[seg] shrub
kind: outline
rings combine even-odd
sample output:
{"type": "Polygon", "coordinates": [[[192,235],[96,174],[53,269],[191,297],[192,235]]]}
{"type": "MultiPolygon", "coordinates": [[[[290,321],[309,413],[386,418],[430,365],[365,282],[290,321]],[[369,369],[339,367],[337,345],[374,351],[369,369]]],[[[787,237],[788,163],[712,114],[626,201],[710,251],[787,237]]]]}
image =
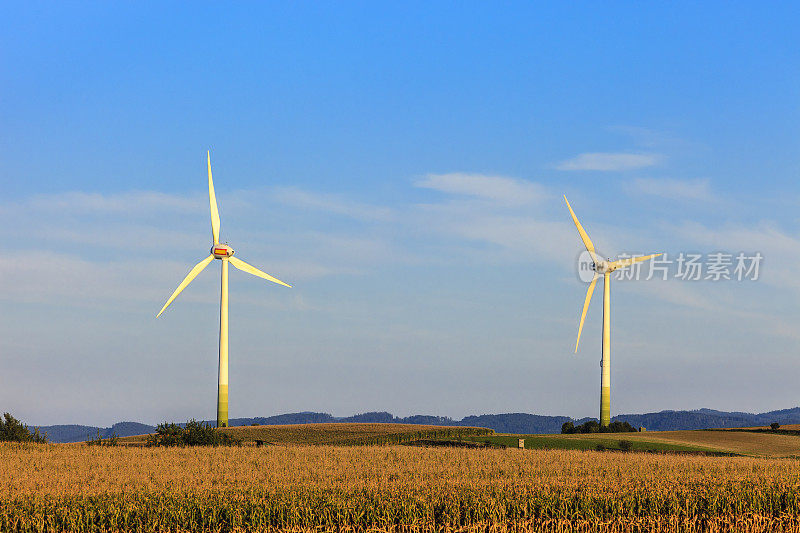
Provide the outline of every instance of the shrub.
{"type": "Polygon", "coordinates": [[[609,424],[609,426],[600,430],[603,432],[617,433],[630,432],[636,432],[637,430],[632,425],[627,422],[614,421],[609,424]]]}
{"type": "Polygon", "coordinates": [[[579,433],[597,433],[601,431],[601,428],[599,424],[596,420],[590,420],[581,425],[577,428],[579,433]]]}
{"type": "Polygon", "coordinates": [[[631,451],[633,447],[633,442],[626,440],[621,440],[618,442],[619,448],[623,451],[631,451]]]}
{"type": "Polygon", "coordinates": [[[115,432],[109,438],[105,439],[101,438],[100,434],[100,430],[98,428],[96,438],[93,438],[90,436],[87,437],[86,444],[90,446],[108,446],[110,447],[117,446],[119,437],[117,436],[115,432]]]}
{"type": "Polygon", "coordinates": [[[779,429],[780,425],[778,422],[774,422],[770,424],[770,427],[773,431],[779,429]]]}
{"type": "Polygon", "coordinates": [[[158,425],[155,434],[149,435],[147,439],[147,446],[226,446],[241,445],[241,440],[219,430],[208,423],[199,422],[193,419],[183,427],[174,423],[167,424],[166,422],[158,425]]]}
{"type": "Polygon", "coordinates": [[[4,441],[9,442],[22,442],[47,443],[47,436],[39,434],[39,429],[35,428],[33,434],[29,431],[28,427],[8,413],[4,413],[3,419],[0,419],[0,442],[4,441]]]}
{"type": "Polygon", "coordinates": [[[590,420],[582,424],[575,426],[572,421],[562,424],[561,432],[562,434],[585,433],[613,433],[636,432],[637,430],[627,422],[613,421],[606,427],[601,427],[597,420],[590,420]]]}

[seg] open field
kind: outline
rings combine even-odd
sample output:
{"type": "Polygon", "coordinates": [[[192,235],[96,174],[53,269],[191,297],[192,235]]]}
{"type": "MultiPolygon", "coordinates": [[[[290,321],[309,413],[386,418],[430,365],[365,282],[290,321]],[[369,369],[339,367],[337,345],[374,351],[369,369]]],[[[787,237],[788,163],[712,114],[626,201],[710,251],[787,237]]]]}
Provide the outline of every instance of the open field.
{"type": "MultiPolygon", "coordinates": [[[[800,457],[800,436],[763,432],[727,430],[705,430],[602,434],[538,435],[496,435],[491,430],[480,428],[402,424],[358,423],[325,423],[319,424],[244,426],[225,428],[220,430],[242,439],[245,445],[253,445],[257,439],[275,445],[336,445],[401,444],[416,440],[454,440],[461,439],[479,442],[487,441],[517,448],[517,438],[524,438],[526,449],[561,449],[594,450],[599,444],[609,449],[618,449],[620,440],[630,441],[634,451],[727,454],[772,457],[800,457]]],[[[144,445],[146,439],[145,435],[121,438],[120,444],[138,446],[144,445]]]]}
{"type": "Polygon", "coordinates": [[[252,531],[331,529],[388,531],[485,530],[488,524],[495,531],[629,531],[636,527],[645,529],[759,531],[800,530],[800,461],[793,459],[691,456],[563,450],[471,449],[420,448],[401,446],[344,447],[324,446],[291,446],[215,448],[106,448],[77,445],[1,445],[0,458],[0,530],[5,531],[252,531]]]}
{"type": "Polygon", "coordinates": [[[525,438],[525,446],[529,449],[594,449],[599,443],[608,448],[618,448],[620,440],[632,441],[634,450],[645,451],[688,452],[700,452],[772,457],[800,457],[800,436],[729,430],[722,431],[714,430],[707,431],[695,430],[691,431],[678,431],[602,434],[536,435],[499,435],[483,437],[469,437],[478,441],[489,440],[511,446],[517,446],[517,438],[525,438]]]}
{"type": "Polygon", "coordinates": [[[467,437],[466,440],[481,442],[487,441],[511,447],[518,447],[518,438],[525,438],[524,447],[529,450],[541,449],[562,450],[594,450],[600,445],[609,450],[620,450],[620,440],[627,440],[631,442],[633,451],[648,452],[716,454],[727,453],[715,448],[701,446],[661,442],[654,440],[636,440],[627,438],[627,434],[556,435],[547,435],[535,434],[531,435],[500,434],[488,436],[467,437]]]}
{"type": "MultiPolygon", "coordinates": [[[[220,430],[243,440],[243,444],[254,444],[257,439],[269,444],[286,445],[359,445],[382,444],[399,444],[413,440],[441,438],[454,438],[492,434],[492,430],[481,428],[418,425],[410,424],[373,423],[322,423],[316,424],[245,426],[222,428],[220,430]]],[[[120,438],[119,443],[125,445],[145,445],[147,435],[120,438]]]]}
{"type": "MultiPolygon", "coordinates": [[[[715,429],[718,431],[730,431],[753,430],[769,430],[771,426],[747,426],[749,427],[733,428],[725,428],[715,429]]],[[[780,430],[800,431],[800,424],[787,424],[778,426],[780,430]]]]}

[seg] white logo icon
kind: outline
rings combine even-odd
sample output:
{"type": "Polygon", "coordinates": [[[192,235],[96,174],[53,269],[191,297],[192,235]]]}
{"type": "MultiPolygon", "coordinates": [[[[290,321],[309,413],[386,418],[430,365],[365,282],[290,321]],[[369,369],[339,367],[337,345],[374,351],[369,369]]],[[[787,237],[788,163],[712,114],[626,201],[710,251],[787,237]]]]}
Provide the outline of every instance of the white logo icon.
{"type": "Polygon", "coordinates": [[[579,254],[577,263],[579,279],[583,282],[590,283],[594,277],[595,273],[592,255],[588,251],[584,251],[579,254]]]}

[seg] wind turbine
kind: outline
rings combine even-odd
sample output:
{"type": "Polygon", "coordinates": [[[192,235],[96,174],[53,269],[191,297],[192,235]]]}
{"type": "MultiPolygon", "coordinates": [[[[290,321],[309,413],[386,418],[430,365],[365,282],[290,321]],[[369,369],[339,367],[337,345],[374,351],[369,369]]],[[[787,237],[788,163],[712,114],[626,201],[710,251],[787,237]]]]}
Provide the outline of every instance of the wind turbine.
{"type": "Polygon", "coordinates": [[[600,422],[600,427],[607,427],[610,423],[610,311],[611,273],[618,269],[624,268],[636,263],[648,260],[662,255],[662,253],[628,258],[615,261],[605,260],[598,256],[592,242],[575,215],[565,195],[565,201],[582,240],[592,259],[593,278],[587,290],[579,325],[578,335],[575,347],[575,353],[577,353],[581,334],[588,307],[598,278],[602,275],[604,280],[603,301],[603,327],[602,340],[600,422]]]}
{"type": "Polygon", "coordinates": [[[170,297],[156,316],[157,319],[193,279],[215,259],[222,260],[221,278],[220,309],[219,359],[218,382],[217,428],[228,426],[228,264],[230,263],[240,270],[287,287],[291,286],[239,259],[234,257],[234,250],[226,243],[220,243],[219,239],[220,221],[213,183],[209,150],[207,154],[208,168],[208,181],[213,243],[210,251],[210,255],[194,266],[170,297]]]}

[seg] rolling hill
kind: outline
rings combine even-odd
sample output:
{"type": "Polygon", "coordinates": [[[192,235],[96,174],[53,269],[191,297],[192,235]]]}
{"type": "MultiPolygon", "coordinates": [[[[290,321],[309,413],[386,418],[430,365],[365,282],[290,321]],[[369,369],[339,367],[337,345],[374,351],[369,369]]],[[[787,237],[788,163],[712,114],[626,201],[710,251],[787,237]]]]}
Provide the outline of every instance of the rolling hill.
{"type": "MultiPolygon", "coordinates": [[[[499,433],[540,434],[560,433],[563,422],[583,423],[589,418],[577,420],[564,416],[549,416],[521,413],[472,415],[459,420],[433,415],[415,415],[407,417],[397,417],[387,412],[369,412],[347,417],[334,417],[328,413],[310,412],[301,412],[264,417],[230,419],[230,426],[307,424],[312,423],[388,423],[489,428],[499,433]]],[[[670,410],[654,413],[617,415],[612,420],[628,421],[636,427],[642,427],[656,431],[666,431],[764,426],[776,421],[782,425],[800,424],[800,407],[761,413],[728,412],[706,409],[687,411],[674,411],[670,410]]],[[[155,426],[133,422],[122,422],[106,428],[93,426],[69,425],[40,426],[40,431],[45,432],[52,442],[80,442],[100,432],[100,437],[107,438],[114,433],[121,437],[155,432],[155,426]]]]}

